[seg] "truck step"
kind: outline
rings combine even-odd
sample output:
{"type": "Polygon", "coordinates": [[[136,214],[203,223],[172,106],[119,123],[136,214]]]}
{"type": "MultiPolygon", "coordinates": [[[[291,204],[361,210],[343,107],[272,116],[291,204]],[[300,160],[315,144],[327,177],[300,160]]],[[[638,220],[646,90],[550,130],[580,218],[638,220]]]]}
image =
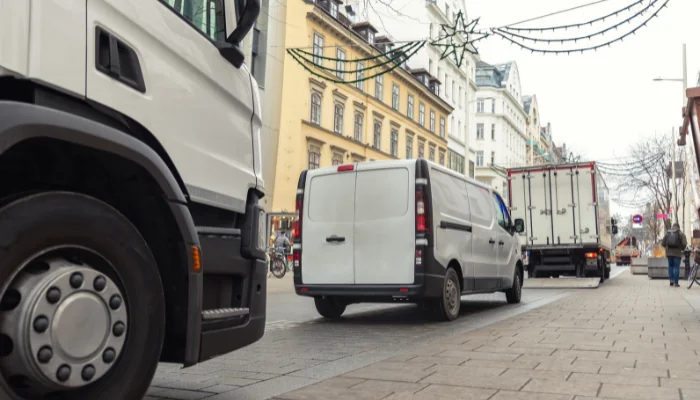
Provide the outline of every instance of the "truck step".
{"type": "Polygon", "coordinates": [[[240,237],[241,235],[241,230],[236,228],[225,228],[217,227],[201,226],[197,226],[196,229],[198,234],[202,236],[207,236],[240,237]]]}
{"type": "Polygon", "coordinates": [[[202,311],[202,321],[212,321],[219,320],[236,317],[241,317],[245,316],[249,314],[249,308],[223,308],[219,309],[215,309],[207,310],[202,311]]]}

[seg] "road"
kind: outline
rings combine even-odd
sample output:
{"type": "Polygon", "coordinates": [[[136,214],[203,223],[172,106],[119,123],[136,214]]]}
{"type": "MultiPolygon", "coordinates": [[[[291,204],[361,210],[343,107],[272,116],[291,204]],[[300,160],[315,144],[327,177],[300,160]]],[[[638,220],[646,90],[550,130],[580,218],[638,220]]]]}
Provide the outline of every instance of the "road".
{"type": "MultiPolygon", "coordinates": [[[[566,289],[524,289],[521,305],[508,305],[503,293],[462,297],[461,318],[450,323],[438,322],[414,305],[366,304],[350,306],[340,321],[326,321],[319,317],[311,300],[294,295],[290,277],[282,279],[269,281],[267,325],[265,336],[256,344],[188,369],[180,369],[179,365],[161,364],[149,392],[149,399],[208,399],[217,400],[248,399],[262,400],[339,375],[400,354],[416,346],[447,338],[456,334],[480,328],[564,298],[575,291],[566,289]]],[[[612,277],[626,269],[614,267],[612,277]]]]}

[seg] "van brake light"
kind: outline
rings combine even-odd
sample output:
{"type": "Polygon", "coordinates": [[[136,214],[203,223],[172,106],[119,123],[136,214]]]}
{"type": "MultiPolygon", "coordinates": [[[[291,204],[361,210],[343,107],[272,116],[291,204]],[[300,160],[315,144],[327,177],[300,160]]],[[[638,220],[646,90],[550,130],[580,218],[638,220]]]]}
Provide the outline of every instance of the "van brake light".
{"type": "Polygon", "coordinates": [[[350,164],[348,165],[342,165],[338,166],[337,171],[340,172],[349,171],[353,171],[354,169],[354,165],[350,164]]]}

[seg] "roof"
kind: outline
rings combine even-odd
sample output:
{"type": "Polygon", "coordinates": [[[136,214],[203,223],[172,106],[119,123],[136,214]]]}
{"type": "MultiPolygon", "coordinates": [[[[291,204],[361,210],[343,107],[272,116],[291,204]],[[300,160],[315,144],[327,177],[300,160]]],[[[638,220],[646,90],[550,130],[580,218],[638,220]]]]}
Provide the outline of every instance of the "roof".
{"type": "Polygon", "coordinates": [[[525,110],[525,111],[528,115],[530,113],[530,109],[532,102],[533,96],[529,95],[527,95],[522,97],[523,106],[525,110]]]}
{"type": "Polygon", "coordinates": [[[498,88],[505,88],[505,82],[507,82],[514,63],[514,61],[510,61],[506,63],[492,65],[482,61],[477,61],[476,78],[476,82],[477,86],[486,86],[498,88]]]}

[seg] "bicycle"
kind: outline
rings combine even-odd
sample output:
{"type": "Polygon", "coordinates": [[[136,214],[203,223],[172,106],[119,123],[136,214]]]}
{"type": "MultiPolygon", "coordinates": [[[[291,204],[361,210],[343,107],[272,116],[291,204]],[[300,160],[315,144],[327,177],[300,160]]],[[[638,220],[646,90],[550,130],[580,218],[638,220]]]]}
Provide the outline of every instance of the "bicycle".
{"type": "Polygon", "coordinates": [[[282,251],[278,251],[274,248],[270,248],[268,256],[268,268],[271,274],[280,279],[284,277],[288,269],[285,255],[282,251]]]}
{"type": "MultiPolygon", "coordinates": [[[[688,289],[692,288],[693,283],[698,283],[698,285],[700,285],[700,281],[697,277],[698,273],[698,264],[694,261],[693,260],[690,273],[688,277],[688,289]]],[[[695,259],[695,254],[697,254],[700,250],[700,249],[696,248],[693,251],[693,259],[695,259]]]]}

